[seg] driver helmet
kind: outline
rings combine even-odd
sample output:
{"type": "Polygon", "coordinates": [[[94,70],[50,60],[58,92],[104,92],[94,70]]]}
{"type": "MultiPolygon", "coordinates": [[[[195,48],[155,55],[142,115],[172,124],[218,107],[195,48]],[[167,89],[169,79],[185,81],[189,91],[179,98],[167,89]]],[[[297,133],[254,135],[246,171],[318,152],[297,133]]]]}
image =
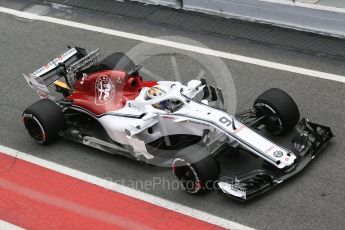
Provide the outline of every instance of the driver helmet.
{"type": "MultiPolygon", "coordinates": [[[[145,99],[148,100],[149,100],[166,95],[166,91],[164,90],[159,86],[154,86],[150,88],[146,91],[145,99]]],[[[158,109],[167,109],[166,101],[162,101],[162,102],[155,104],[151,105],[154,107],[158,109]]]]}

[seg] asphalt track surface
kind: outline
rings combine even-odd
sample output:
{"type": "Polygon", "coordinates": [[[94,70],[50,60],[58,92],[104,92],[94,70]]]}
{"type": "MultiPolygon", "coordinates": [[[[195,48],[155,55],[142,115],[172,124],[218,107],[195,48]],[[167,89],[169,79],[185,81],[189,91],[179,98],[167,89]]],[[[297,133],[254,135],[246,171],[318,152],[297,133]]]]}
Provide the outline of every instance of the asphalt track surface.
{"type": "MultiPolygon", "coordinates": [[[[65,49],[66,45],[76,45],[90,49],[99,48],[105,56],[115,51],[127,52],[137,45],[138,41],[67,27],[45,22],[23,19],[0,13],[0,83],[1,87],[0,108],[0,144],[103,178],[114,181],[124,180],[130,186],[132,181],[153,181],[154,178],[166,181],[147,188],[136,188],[151,194],[195,208],[258,229],[342,229],[345,224],[345,192],[345,157],[344,153],[345,87],[343,83],[331,81],[269,68],[223,59],[232,76],[236,93],[237,110],[248,108],[259,94],[268,88],[277,87],[289,92],[299,105],[301,113],[312,120],[331,127],[336,137],[317,160],[297,177],[278,187],[271,192],[249,203],[244,204],[219,196],[214,191],[200,196],[192,196],[180,190],[168,189],[167,181],[176,181],[170,169],[150,166],[112,155],[65,140],[61,140],[47,147],[38,146],[28,136],[21,122],[21,113],[29,105],[37,100],[37,96],[27,85],[21,74],[30,72],[58,54],[65,49]]],[[[178,36],[196,40],[214,49],[321,71],[336,74],[345,75],[344,64],[342,60],[307,55],[239,40],[234,40],[177,30],[173,28],[163,28],[140,21],[98,14],[93,12],[74,9],[46,11],[46,15],[153,37],[168,36],[178,36]]],[[[198,76],[205,68],[201,65],[178,50],[170,49],[169,52],[150,57],[144,62],[145,68],[164,79],[176,79],[176,69],[172,63],[176,60],[180,77],[184,82],[198,76]]],[[[235,161],[242,162],[252,159],[248,156],[242,155],[235,161]]],[[[21,9],[26,5],[10,3],[12,8],[21,9]]],[[[6,0],[1,5],[9,6],[6,0]]],[[[205,70],[205,75],[213,75],[205,70]]]]}

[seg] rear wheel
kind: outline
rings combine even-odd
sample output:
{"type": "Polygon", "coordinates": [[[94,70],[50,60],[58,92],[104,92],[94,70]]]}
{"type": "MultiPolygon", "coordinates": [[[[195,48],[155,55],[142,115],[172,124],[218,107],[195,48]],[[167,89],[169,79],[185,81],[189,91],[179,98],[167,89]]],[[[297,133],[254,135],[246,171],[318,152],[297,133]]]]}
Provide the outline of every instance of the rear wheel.
{"type": "Polygon", "coordinates": [[[265,116],[264,123],[268,131],[276,135],[284,134],[290,131],[295,127],[299,120],[300,116],[298,107],[294,100],[287,93],[280,89],[276,88],[271,88],[259,96],[254,102],[254,106],[259,116],[265,116]]]}
{"type": "Polygon", "coordinates": [[[59,136],[60,132],[65,129],[65,118],[63,113],[60,107],[56,103],[51,100],[47,99],[42,99],[29,107],[24,111],[22,116],[25,127],[32,138],[37,142],[41,144],[46,144],[56,140],[59,136]]]}

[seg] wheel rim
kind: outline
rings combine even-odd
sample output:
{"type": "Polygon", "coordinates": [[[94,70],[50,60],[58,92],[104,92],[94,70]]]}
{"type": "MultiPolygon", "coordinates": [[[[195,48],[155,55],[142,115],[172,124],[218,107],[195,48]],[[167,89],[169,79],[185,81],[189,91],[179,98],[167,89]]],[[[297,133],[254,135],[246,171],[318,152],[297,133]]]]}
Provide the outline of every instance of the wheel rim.
{"type": "Polygon", "coordinates": [[[196,171],[195,170],[193,166],[184,160],[180,158],[178,158],[174,160],[173,165],[173,171],[176,176],[180,181],[183,186],[188,193],[190,193],[194,194],[200,191],[202,188],[201,182],[196,171]]]}
{"type": "Polygon", "coordinates": [[[38,119],[33,116],[29,114],[24,114],[23,117],[23,121],[25,126],[28,131],[30,136],[36,141],[39,143],[44,143],[46,140],[46,134],[43,128],[43,127],[38,120],[38,119]]]}
{"type": "Polygon", "coordinates": [[[267,116],[265,124],[267,129],[268,130],[273,133],[275,134],[279,134],[283,129],[282,124],[280,118],[273,114],[271,116],[267,116]]]}
{"type": "Polygon", "coordinates": [[[274,134],[278,134],[282,132],[283,130],[283,125],[281,120],[279,116],[275,111],[275,110],[268,105],[263,103],[260,103],[255,106],[258,109],[259,113],[265,115],[265,117],[264,122],[267,130],[274,134]]]}

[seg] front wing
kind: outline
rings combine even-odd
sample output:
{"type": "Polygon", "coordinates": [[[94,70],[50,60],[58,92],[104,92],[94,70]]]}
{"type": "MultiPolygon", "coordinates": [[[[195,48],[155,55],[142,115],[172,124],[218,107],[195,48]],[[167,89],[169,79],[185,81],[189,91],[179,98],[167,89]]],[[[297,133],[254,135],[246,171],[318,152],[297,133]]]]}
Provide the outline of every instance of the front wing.
{"type": "Polygon", "coordinates": [[[297,126],[298,134],[294,137],[293,142],[295,148],[294,152],[297,158],[292,166],[283,171],[275,169],[268,169],[270,168],[252,170],[233,177],[229,177],[227,176],[223,177],[216,182],[217,189],[220,194],[245,202],[273,188],[303,170],[320,152],[326,145],[333,136],[330,128],[311,122],[304,117],[297,126]]]}

